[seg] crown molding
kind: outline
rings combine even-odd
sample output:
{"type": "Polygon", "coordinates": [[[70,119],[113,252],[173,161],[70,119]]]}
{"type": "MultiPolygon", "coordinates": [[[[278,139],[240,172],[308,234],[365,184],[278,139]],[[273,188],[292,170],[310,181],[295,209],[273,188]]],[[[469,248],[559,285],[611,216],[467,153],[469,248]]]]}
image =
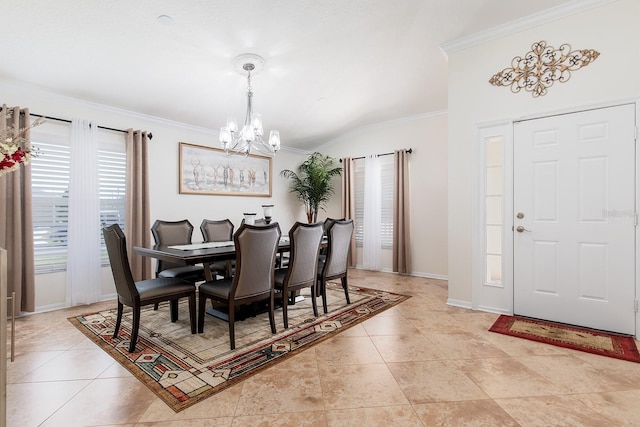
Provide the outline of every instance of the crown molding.
{"type": "MultiPolygon", "coordinates": [[[[128,110],[71,97],[46,90],[36,86],[18,82],[10,82],[0,80],[0,93],[11,89],[17,93],[44,100],[71,108],[81,108],[88,109],[102,113],[113,114],[132,121],[140,120],[152,125],[155,124],[166,126],[189,132],[212,136],[217,142],[219,134],[219,130],[192,125],[163,118],[144,114],[128,110]]],[[[300,155],[309,155],[310,151],[282,145],[280,151],[288,152],[300,155]]],[[[32,110],[33,113],[46,115],[57,116],[58,112],[45,112],[32,110]]],[[[118,125],[112,125],[108,127],[118,127],[118,125]]],[[[101,126],[109,124],[102,123],[101,126]]],[[[65,119],[67,117],[59,117],[65,119]]]]}
{"type": "MultiPolygon", "coordinates": [[[[162,118],[80,99],[56,93],[28,84],[16,82],[9,82],[0,80],[0,93],[4,90],[12,89],[22,94],[45,100],[72,108],[80,108],[89,109],[103,113],[113,114],[124,118],[144,121],[151,124],[157,124],[196,133],[214,136],[217,140],[219,131],[162,118]]],[[[301,149],[283,145],[279,150],[300,155],[308,155],[339,142],[343,139],[361,132],[400,125],[418,120],[436,118],[448,115],[446,110],[432,112],[377,123],[354,129],[313,149],[301,149]]],[[[57,116],[57,112],[32,111],[38,114],[57,116]]],[[[99,125],[109,125],[103,123],[99,125]]]]}
{"type": "Polygon", "coordinates": [[[486,42],[494,40],[553,21],[557,20],[614,2],[619,0],[573,0],[572,2],[549,9],[481,32],[476,34],[446,43],[440,46],[441,50],[446,54],[454,53],[486,42]]]}
{"type": "MultiPolygon", "coordinates": [[[[116,107],[110,106],[76,98],[49,91],[36,86],[18,82],[14,82],[0,81],[0,90],[12,89],[25,96],[29,96],[72,108],[76,108],[89,109],[96,112],[110,114],[122,117],[127,119],[140,120],[153,124],[158,124],[197,133],[215,136],[217,138],[219,131],[171,120],[155,116],[148,115],[116,107]]],[[[35,113],[46,115],[56,116],[59,114],[55,112],[32,111],[35,113]]],[[[119,127],[102,123],[100,125],[105,125],[111,127],[119,127]]],[[[136,127],[133,123],[131,127],[136,127]]]]}
{"type": "Polygon", "coordinates": [[[377,123],[360,127],[349,131],[323,144],[316,147],[313,151],[321,151],[342,141],[357,134],[372,130],[388,128],[425,119],[433,119],[448,116],[448,110],[441,110],[433,112],[425,113],[377,123]]]}
{"type": "Polygon", "coordinates": [[[313,152],[306,149],[302,149],[289,146],[282,145],[279,151],[280,152],[287,152],[300,155],[304,155],[305,156],[310,154],[313,152]]]}

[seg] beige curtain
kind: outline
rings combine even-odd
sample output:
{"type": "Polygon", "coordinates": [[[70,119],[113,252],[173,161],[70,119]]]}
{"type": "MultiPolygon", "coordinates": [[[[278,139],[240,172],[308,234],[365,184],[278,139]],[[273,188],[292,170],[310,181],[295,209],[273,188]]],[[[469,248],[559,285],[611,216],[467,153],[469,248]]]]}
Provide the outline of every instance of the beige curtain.
{"type": "MultiPolygon", "coordinates": [[[[342,191],[341,216],[346,219],[353,219],[355,222],[355,209],[354,186],[354,176],[355,178],[354,162],[352,158],[348,157],[342,159],[342,191]]],[[[348,263],[349,267],[355,267],[356,263],[356,255],[355,233],[352,237],[350,246],[351,246],[348,263]]]]}
{"type": "Polygon", "coordinates": [[[407,274],[411,272],[410,231],[409,189],[408,153],[404,150],[394,150],[394,190],[393,213],[393,250],[392,254],[393,262],[393,271],[407,274]]]}
{"type": "Polygon", "coordinates": [[[129,256],[132,274],[135,281],[145,280],[152,277],[150,257],[143,257],[135,253],[133,247],[138,246],[151,246],[150,226],[149,182],[148,173],[148,144],[149,140],[147,132],[136,130],[128,129],[126,135],[127,173],[127,193],[125,222],[126,226],[127,251],[129,256]]]}
{"type": "MultiPolygon", "coordinates": [[[[31,164],[22,166],[18,169],[0,177],[0,246],[7,250],[8,273],[7,280],[8,285],[7,294],[16,293],[16,307],[18,311],[31,312],[35,310],[35,286],[33,230],[31,180],[31,164]]],[[[16,130],[30,127],[30,117],[28,109],[13,108],[13,113],[11,117],[7,117],[8,107],[4,104],[0,115],[0,125],[3,129],[10,125],[16,130]]],[[[30,142],[30,132],[26,131],[23,137],[30,142]]]]}

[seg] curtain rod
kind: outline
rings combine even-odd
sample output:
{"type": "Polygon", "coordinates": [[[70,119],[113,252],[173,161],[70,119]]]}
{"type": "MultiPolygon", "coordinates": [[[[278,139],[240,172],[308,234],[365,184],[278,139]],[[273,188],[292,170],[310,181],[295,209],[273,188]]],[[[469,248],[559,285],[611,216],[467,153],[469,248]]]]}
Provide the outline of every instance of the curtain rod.
{"type": "MultiPolygon", "coordinates": [[[[394,152],[391,152],[387,153],[378,154],[375,156],[379,157],[383,156],[392,155],[394,154],[394,152]]],[[[367,156],[361,156],[359,157],[353,157],[352,160],[363,159],[367,156]]],[[[413,148],[408,148],[410,149],[405,149],[405,152],[411,154],[413,150],[411,149],[413,148]]],[[[338,161],[342,162],[342,158],[338,161]]]]}
{"type": "MultiPolygon", "coordinates": [[[[53,120],[68,123],[72,123],[72,121],[67,119],[65,119],[49,116],[31,113],[30,112],[30,116],[38,117],[50,120],[53,120]]],[[[113,128],[97,125],[97,128],[105,130],[116,131],[114,132],[128,133],[126,132],[128,131],[119,129],[113,128]]],[[[151,140],[153,136],[152,135],[149,131],[148,136],[149,140],[151,140]]],[[[0,107],[0,112],[2,109],[2,107],[0,107]]],[[[23,112],[20,113],[23,114],[23,112]]]]}

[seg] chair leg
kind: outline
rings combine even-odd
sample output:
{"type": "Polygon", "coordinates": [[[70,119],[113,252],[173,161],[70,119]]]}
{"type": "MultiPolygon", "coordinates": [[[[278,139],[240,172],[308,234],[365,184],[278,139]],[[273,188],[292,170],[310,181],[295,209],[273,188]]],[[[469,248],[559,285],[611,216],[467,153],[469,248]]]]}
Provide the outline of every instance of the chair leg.
{"type": "Polygon", "coordinates": [[[288,302],[286,296],[287,295],[287,291],[286,287],[283,287],[281,295],[282,295],[282,299],[283,319],[284,328],[287,329],[288,327],[288,310],[287,312],[288,302]]]}
{"type": "Polygon", "coordinates": [[[345,276],[341,278],[342,287],[343,287],[346,299],[347,304],[350,304],[350,300],[348,288],[347,277],[345,274],[345,276]]]}
{"type": "Polygon", "coordinates": [[[129,353],[133,353],[135,350],[136,344],[138,337],[139,328],[140,320],[140,306],[133,306],[133,319],[132,330],[130,340],[129,353]]]}
{"type": "Polygon", "coordinates": [[[190,320],[191,334],[196,334],[196,329],[197,325],[196,318],[196,301],[195,292],[194,292],[189,295],[189,312],[190,320]]]}
{"type": "Polygon", "coordinates": [[[204,322],[206,307],[206,299],[207,301],[206,295],[200,292],[198,298],[198,333],[203,333],[204,326],[204,322]]]}
{"type": "Polygon", "coordinates": [[[159,307],[159,303],[155,303],[153,309],[155,311],[157,311],[159,307]]]}
{"type": "Polygon", "coordinates": [[[324,279],[320,281],[320,290],[322,298],[323,306],[323,310],[325,314],[328,312],[327,304],[326,291],[326,284],[324,280],[324,279]]]}
{"type": "Polygon", "coordinates": [[[233,350],[235,349],[235,332],[234,328],[235,318],[235,306],[232,304],[227,304],[229,305],[228,314],[229,329],[230,343],[230,349],[233,350]]]}
{"type": "Polygon", "coordinates": [[[178,320],[178,299],[175,299],[170,301],[170,308],[171,322],[174,323],[178,320]]]}
{"type": "Polygon", "coordinates": [[[311,295],[313,310],[315,318],[316,317],[318,317],[318,311],[316,297],[316,287],[317,286],[313,285],[311,287],[311,295]]]}
{"type": "Polygon", "coordinates": [[[232,266],[231,261],[227,261],[226,267],[224,275],[224,278],[230,278],[232,275],[232,266]]]}
{"type": "Polygon", "coordinates": [[[123,305],[122,303],[118,301],[117,306],[117,318],[113,336],[114,339],[117,338],[118,333],[120,328],[123,312],[123,305]]]}
{"type": "Polygon", "coordinates": [[[272,290],[272,292],[269,301],[269,308],[268,306],[269,313],[269,317],[271,328],[272,334],[275,334],[276,332],[275,318],[274,311],[274,295],[272,290]]]}

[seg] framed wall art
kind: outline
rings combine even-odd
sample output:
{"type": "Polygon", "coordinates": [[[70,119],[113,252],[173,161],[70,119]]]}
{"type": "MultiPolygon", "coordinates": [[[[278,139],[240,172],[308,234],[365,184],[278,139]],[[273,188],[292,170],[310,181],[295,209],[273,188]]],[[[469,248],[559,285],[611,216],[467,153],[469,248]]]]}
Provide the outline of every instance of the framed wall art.
{"type": "Polygon", "coordinates": [[[188,194],[247,196],[253,196],[272,197],[272,158],[264,156],[254,155],[245,156],[241,154],[233,153],[227,155],[220,149],[179,142],[179,194],[188,194]]]}

